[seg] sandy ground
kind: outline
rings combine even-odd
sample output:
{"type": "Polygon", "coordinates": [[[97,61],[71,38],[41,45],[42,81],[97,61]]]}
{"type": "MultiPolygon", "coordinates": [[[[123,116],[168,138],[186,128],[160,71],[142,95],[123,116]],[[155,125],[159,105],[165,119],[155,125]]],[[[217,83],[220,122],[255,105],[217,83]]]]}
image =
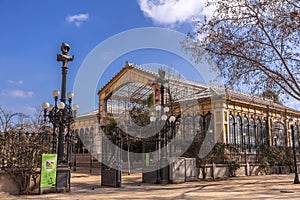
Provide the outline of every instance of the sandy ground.
{"type": "Polygon", "coordinates": [[[6,195],[2,195],[1,199],[56,199],[88,200],[99,199],[300,199],[300,184],[293,184],[294,174],[284,175],[250,176],[228,178],[224,179],[188,182],[177,184],[149,184],[141,183],[141,174],[134,174],[130,175],[124,174],[122,177],[122,187],[120,188],[100,187],[100,175],[91,175],[83,173],[72,173],[71,186],[71,192],[67,193],[57,193],[38,195],[18,196],[6,195]]]}

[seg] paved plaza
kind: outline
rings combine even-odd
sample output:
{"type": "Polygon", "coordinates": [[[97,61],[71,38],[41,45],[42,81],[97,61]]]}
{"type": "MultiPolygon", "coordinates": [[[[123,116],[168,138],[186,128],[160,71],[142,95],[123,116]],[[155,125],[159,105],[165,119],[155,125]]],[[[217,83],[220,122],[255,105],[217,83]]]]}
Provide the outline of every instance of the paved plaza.
{"type": "Polygon", "coordinates": [[[179,184],[145,184],[141,183],[141,174],[123,175],[123,184],[121,188],[100,187],[100,179],[99,175],[91,175],[80,173],[72,173],[72,185],[70,193],[47,194],[39,195],[17,196],[11,196],[3,194],[1,199],[47,199],[51,200],[62,199],[83,200],[104,199],[300,199],[300,184],[293,184],[294,174],[284,175],[251,176],[247,177],[236,177],[216,180],[212,180],[181,183],[179,184]]]}

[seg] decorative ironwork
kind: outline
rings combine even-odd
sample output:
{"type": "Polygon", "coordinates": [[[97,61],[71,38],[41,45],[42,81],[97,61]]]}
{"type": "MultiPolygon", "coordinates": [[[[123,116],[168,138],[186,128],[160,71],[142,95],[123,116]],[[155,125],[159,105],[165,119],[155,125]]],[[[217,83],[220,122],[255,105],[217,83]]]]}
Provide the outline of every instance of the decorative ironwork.
{"type": "Polygon", "coordinates": [[[67,65],[69,61],[73,61],[74,56],[69,56],[68,54],[70,50],[70,45],[62,42],[61,49],[62,54],[57,54],[57,61],[62,62],[62,81],[61,92],[57,90],[53,90],[54,101],[54,105],[51,105],[47,102],[43,102],[42,107],[44,110],[44,121],[48,121],[53,124],[53,134],[52,153],[57,153],[58,155],[57,185],[56,186],[57,190],[70,190],[70,178],[71,156],[71,125],[74,121],[78,104],[71,105],[74,94],[69,92],[66,96],[66,79],[68,67],[67,65]],[[65,152],[65,139],[66,141],[66,155],[65,152]],[[66,97],[68,98],[68,103],[66,103],[66,97]],[[56,133],[58,128],[58,139],[56,133]],[[59,103],[58,100],[59,96],[61,97],[59,103]],[[56,144],[58,140],[58,145],[56,144]]]}

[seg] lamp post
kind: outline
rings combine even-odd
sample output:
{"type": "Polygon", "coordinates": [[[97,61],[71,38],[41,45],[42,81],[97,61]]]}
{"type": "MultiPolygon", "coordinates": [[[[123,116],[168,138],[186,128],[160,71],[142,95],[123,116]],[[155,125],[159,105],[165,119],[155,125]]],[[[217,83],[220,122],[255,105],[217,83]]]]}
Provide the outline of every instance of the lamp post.
{"type": "Polygon", "coordinates": [[[165,107],[164,104],[164,89],[165,91],[164,84],[167,82],[165,78],[165,71],[161,69],[160,68],[158,72],[159,76],[159,77],[157,81],[160,83],[160,92],[161,98],[160,96],[161,102],[161,112],[162,114],[161,119],[164,123],[161,133],[162,135],[162,141],[161,141],[163,145],[161,145],[161,162],[162,166],[160,168],[161,174],[160,172],[161,178],[160,183],[169,183],[169,167],[167,157],[168,157],[167,146],[167,136],[166,125],[166,121],[168,118],[166,114],[169,112],[169,107],[165,107]]]}
{"type": "Polygon", "coordinates": [[[58,192],[63,191],[70,191],[70,153],[71,155],[70,146],[70,140],[71,136],[70,125],[74,122],[76,111],[78,108],[78,104],[71,105],[74,94],[69,92],[66,96],[66,78],[68,67],[67,65],[69,61],[73,61],[74,56],[69,56],[70,47],[67,43],[62,43],[61,50],[62,54],[57,54],[57,61],[62,62],[62,73],[61,92],[57,90],[53,91],[54,100],[54,104],[53,106],[46,102],[41,105],[44,110],[44,120],[46,121],[48,116],[49,122],[53,123],[53,134],[52,153],[58,153],[58,162],[56,180],[56,189],[58,192]],[[65,135],[67,139],[67,155],[65,155],[65,135]],[[58,98],[60,95],[60,102],[58,102],[58,98]],[[68,97],[68,102],[66,102],[66,97],[68,97]],[[56,133],[58,129],[58,139],[56,133]],[[57,138],[58,140],[58,148],[57,145],[57,138]]]}
{"type": "Polygon", "coordinates": [[[156,183],[169,183],[169,172],[168,151],[167,147],[168,141],[168,135],[167,133],[170,127],[172,128],[172,134],[174,134],[173,131],[174,122],[176,121],[176,117],[171,115],[171,116],[166,115],[170,112],[169,107],[165,106],[164,97],[165,88],[164,84],[168,81],[165,78],[165,71],[161,69],[160,68],[158,72],[159,76],[156,81],[160,84],[160,98],[161,100],[160,105],[156,105],[155,108],[156,113],[155,115],[152,111],[150,118],[150,122],[154,123],[157,122],[163,122],[163,126],[161,130],[158,132],[156,142],[156,148],[158,153],[157,160],[158,160],[157,165],[157,176],[156,183]],[[168,121],[169,123],[166,122],[168,121]]]}
{"type": "Polygon", "coordinates": [[[297,164],[296,151],[295,138],[294,129],[294,125],[289,126],[291,127],[292,143],[293,153],[294,165],[295,169],[295,173],[294,184],[299,184],[300,182],[299,183],[298,168],[297,164]]]}
{"type": "MultiPolygon", "coordinates": [[[[164,151],[162,148],[163,145],[165,149],[166,147],[167,140],[166,135],[165,121],[167,120],[167,116],[163,113],[169,111],[169,107],[164,107],[164,89],[165,91],[164,85],[166,81],[165,78],[165,71],[159,68],[158,72],[159,76],[156,81],[160,84],[160,95],[161,103],[159,107],[159,105],[155,108],[157,112],[160,112],[161,116],[161,120],[165,122],[164,123],[162,130],[158,133],[157,141],[158,159],[157,179],[157,183],[168,183],[169,181],[168,167],[167,160],[167,150],[164,151]]],[[[154,121],[156,120],[155,116],[151,116],[150,121],[154,121]]]]}
{"type": "Polygon", "coordinates": [[[155,108],[157,114],[156,116],[153,112],[150,117],[150,121],[153,123],[158,121],[162,121],[163,122],[163,126],[162,130],[158,133],[157,140],[158,163],[157,170],[157,178],[156,182],[159,183],[168,183],[169,181],[169,171],[168,162],[167,157],[168,159],[167,144],[167,132],[168,128],[167,127],[168,125],[167,120],[168,120],[170,125],[171,125],[175,122],[176,118],[175,116],[169,116],[168,118],[167,114],[169,111],[169,107],[162,107],[161,105],[157,105],[155,108]]]}
{"type": "MultiPolygon", "coordinates": [[[[161,136],[160,132],[158,132],[156,140],[157,159],[157,164],[156,168],[157,167],[156,174],[157,178],[156,176],[156,183],[160,183],[161,181],[161,169],[160,171],[161,165],[161,136]]],[[[154,114],[153,112],[150,117],[150,122],[155,123],[157,119],[157,118],[154,114]]],[[[157,105],[155,108],[156,112],[160,112],[162,110],[160,105],[157,105]]]]}

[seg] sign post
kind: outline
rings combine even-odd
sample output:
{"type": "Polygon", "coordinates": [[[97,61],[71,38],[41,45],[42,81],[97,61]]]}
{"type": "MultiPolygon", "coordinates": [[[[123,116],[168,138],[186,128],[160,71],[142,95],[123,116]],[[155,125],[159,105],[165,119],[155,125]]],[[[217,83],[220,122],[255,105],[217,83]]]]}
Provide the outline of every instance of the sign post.
{"type": "Polygon", "coordinates": [[[55,188],[56,184],[56,179],[57,161],[57,154],[42,154],[41,174],[40,185],[40,193],[43,193],[43,191],[48,189],[55,188]]]}

